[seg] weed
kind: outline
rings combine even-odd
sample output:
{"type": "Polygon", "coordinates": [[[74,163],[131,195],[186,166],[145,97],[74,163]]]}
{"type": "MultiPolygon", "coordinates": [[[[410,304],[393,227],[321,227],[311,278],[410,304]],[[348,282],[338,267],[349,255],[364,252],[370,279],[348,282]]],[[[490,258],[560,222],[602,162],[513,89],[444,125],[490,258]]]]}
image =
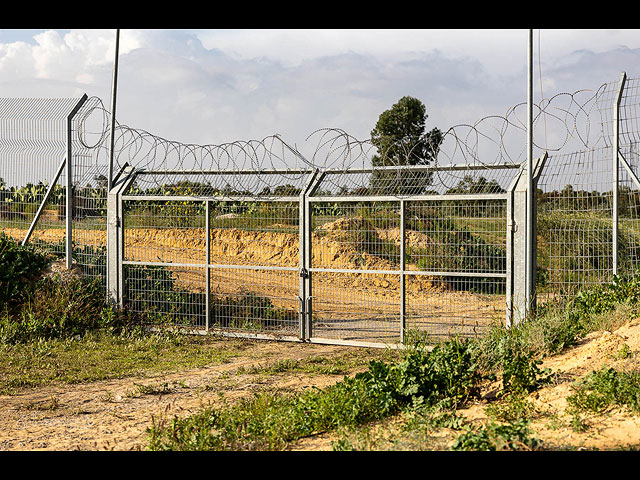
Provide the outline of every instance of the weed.
{"type": "Polygon", "coordinates": [[[517,421],[521,419],[529,421],[535,414],[536,410],[533,404],[524,392],[510,394],[505,396],[498,402],[493,403],[486,408],[486,413],[498,421],[509,422],[517,421]]]}
{"type": "Polygon", "coordinates": [[[510,450],[534,450],[542,444],[539,440],[532,436],[527,421],[521,419],[516,421],[505,424],[501,424],[491,421],[487,425],[475,430],[471,429],[459,436],[451,446],[451,450],[495,451],[510,450]]]}
{"type": "Polygon", "coordinates": [[[621,372],[605,366],[599,370],[590,373],[580,382],[573,386],[574,393],[567,398],[567,402],[572,412],[589,411],[599,413],[603,412],[612,406],[625,406],[635,413],[640,413],[640,371],[621,372]]]}
{"type": "Polygon", "coordinates": [[[21,300],[25,291],[38,275],[51,261],[49,257],[39,252],[31,245],[22,246],[2,232],[0,232],[0,307],[13,305],[21,300]]]}
{"type": "Polygon", "coordinates": [[[622,346],[616,353],[611,356],[614,360],[623,360],[631,357],[632,353],[631,349],[628,344],[624,343],[622,346]]]}
{"type": "Polygon", "coordinates": [[[591,426],[578,414],[574,413],[571,417],[569,424],[572,430],[577,433],[584,433],[590,430],[591,426]]]}
{"type": "Polygon", "coordinates": [[[164,395],[172,393],[173,389],[169,387],[168,383],[166,382],[159,386],[155,385],[149,385],[135,384],[136,388],[136,393],[143,395],[164,395]]]}

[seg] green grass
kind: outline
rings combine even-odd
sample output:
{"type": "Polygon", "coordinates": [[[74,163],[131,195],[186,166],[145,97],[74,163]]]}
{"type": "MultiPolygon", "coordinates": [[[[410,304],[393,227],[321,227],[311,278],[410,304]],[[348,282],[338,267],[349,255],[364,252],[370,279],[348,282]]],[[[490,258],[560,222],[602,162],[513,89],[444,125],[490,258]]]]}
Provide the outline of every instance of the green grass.
{"type": "Polygon", "coordinates": [[[25,388],[35,388],[57,384],[75,384],[177,371],[224,363],[246,351],[246,342],[229,339],[222,340],[211,337],[196,337],[164,334],[151,334],[142,332],[118,335],[104,331],[94,331],[77,338],[39,340],[26,343],[10,344],[0,343],[0,394],[14,394],[25,388]]]}

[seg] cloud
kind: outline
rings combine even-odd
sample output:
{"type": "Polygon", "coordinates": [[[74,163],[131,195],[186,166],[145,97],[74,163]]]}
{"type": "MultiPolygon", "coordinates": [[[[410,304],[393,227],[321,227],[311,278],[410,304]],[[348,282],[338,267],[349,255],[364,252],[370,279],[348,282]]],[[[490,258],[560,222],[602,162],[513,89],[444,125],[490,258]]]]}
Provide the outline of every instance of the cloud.
{"type": "MultiPolygon", "coordinates": [[[[427,127],[445,129],[456,123],[473,123],[483,116],[504,115],[509,107],[526,101],[526,31],[355,30],[261,30],[243,31],[121,30],[118,94],[118,121],[176,141],[203,144],[255,139],[278,133],[288,142],[303,146],[308,135],[316,129],[328,127],[342,128],[357,138],[367,139],[380,113],[406,94],[423,100],[429,115],[427,127]]],[[[34,41],[0,43],[0,84],[3,96],[76,96],[84,92],[101,97],[109,109],[115,37],[114,30],[73,30],[65,32],[45,31],[33,36],[34,41]]],[[[616,81],[623,69],[631,75],[639,59],[640,38],[632,32],[542,31],[542,54],[543,89],[546,97],[558,92],[599,87],[603,82],[616,81]]]]}

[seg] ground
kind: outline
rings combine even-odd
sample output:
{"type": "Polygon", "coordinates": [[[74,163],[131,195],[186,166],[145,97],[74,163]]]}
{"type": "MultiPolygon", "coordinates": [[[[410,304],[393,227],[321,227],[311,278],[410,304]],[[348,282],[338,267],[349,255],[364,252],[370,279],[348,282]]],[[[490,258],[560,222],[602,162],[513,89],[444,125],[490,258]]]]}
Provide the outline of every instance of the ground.
{"type": "MultiPolygon", "coordinates": [[[[203,405],[220,403],[222,398],[230,403],[266,388],[275,388],[294,391],[314,386],[321,388],[341,380],[342,375],[326,375],[285,372],[273,375],[260,375],[248,368],[286,359],[297,359],[315,355],[326,357],[342,355],[347,347],[280,342],[250,341],[243,356],[234,358],[226,363],[177,373],[113,380],[77,385],[62,385],[24,390],[10,396],[0,396],[0,450],[144,450],[147,442],[146,431],[154,422],[170,421],[174,416],[184,416],[198,411],[203,405]]],[[[542,366],[559,374],[556,384],[543,388],[530,396],[539,414],[531,425],[546,449],[585,449],[614,450],[640,447],[640,417],[620,408],[611,409],[604,414],[583,416],[590,429],[580,433],[570,427],[570,417],[566,410],[566,397],[572,393],[571,385],[586,374],[605,365],[621,369],[638,367],[640,347],[640,319],[634,319],[613,332],[597,332],[590,335],[577,346],[546,360],[542,366]],[[625,344],[632,354],[625,359],[616,354],[625,344]]],[[[474,422],[481,422],[487,418],[485,409],[494,392],[489,384],[484,391],[485,399],[458,412],[474,422]]],[[[325,435],[304,439],[291,447],[292,450],[331,450],[335,435],[325,435]]],[[[454,433],[445,430],[439,433],[443,438],[441,447],[454,439],[454,433]]],[[[395,423],[391,420],[381,427],[393,431],[395,423]]]]}

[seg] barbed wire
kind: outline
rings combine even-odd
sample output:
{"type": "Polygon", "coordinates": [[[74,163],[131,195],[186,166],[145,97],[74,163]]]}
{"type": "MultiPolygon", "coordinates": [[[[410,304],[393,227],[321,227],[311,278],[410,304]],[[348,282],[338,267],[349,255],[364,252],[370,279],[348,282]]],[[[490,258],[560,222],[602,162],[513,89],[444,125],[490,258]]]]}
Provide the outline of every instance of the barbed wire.
{"type": "MultiPolygon", "coordinates": [[[[189,178],[195,183],[207,183],[211,189],[227,189],[249,193],[270,192],[282,185],[301,185],[308,172],[314,169],[323,169],[331,172],[326,184],[334,189],[353,191],[371,186],[371,179],[377,177],[377,193],[395,194],[400,181],[416,181],[416,188],[424,188],[425,176],[408,176],[401,171],[407,165],[414,164],[416,143],[396,144],[392,155],[378,149],[372,139],[358,139],[339,128],[323,128],[315,130],[304,140],[313,145],[313,154],[307,159],[295,145],[290,145],[277,134],[258,140],[241,140],[215,145],[196,145],[170,140],[140,129],[118,124],[114,130],[114,158],[117,169],[129,164],[146,173],[145,178],[148,187],[165,185],[189,178]],[[375,174],[383,167],[396,167],[395,174],[375,174]],[[368,173],[351,174],[354,169],[371,169],[368,173]]],[[[526,103],[520,103],[508,109],[504,116],[494,115],[484,117],[472,124],[455,125],[443,131],[439,143],[430,145],[424,137],[428,157],[416,163],[430,164],[433,170],[431,184],[437,183],[443,192],[452,189],[468,176],[490,175],[489,167],[501,164],[521,164],[526,158],[526,103]],[[440,167],[451,164],[484,167],[488,170],[459,170],[443,172],[440,167]]],[[[534,105],[534,127],[542,122],[546,125],[543,137],[534,136],[534,148],[537,154],[582,150],[611,145],[612,111],[617,85],[609,82],[594,90],[579,90],[573,93],[559,93],[534,105]]],[[[76,161],[87,165],[78,171],[86,173],[76,181],[85,183],[107,171],[110,115],[99,98],[91,97],[76,117],[79,149],[76,161]]],[[[627,103],[637,101],[637,94],[626,97],[627,103]]],[[[411,190],[411,185],[405,185],[404,192],[411,190]]]]}

